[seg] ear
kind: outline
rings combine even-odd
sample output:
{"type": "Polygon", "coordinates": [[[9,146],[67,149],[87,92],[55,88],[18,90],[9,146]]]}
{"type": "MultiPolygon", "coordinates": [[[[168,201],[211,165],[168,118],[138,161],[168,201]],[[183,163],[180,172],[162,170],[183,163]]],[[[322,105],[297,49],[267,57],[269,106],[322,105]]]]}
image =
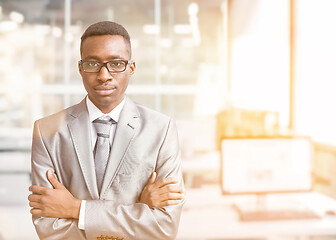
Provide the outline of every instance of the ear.
{"type": "Polygon", "coordinates": [[[132,61],[132,63],[130,65],[130,75],[133,75],[135,71],[136,67],[136,65],[134,61],[132,61]]]}
{"type": "Polygon", "coordinates": [[[80,61],[78,61],[78,69],[81,76],[83,73],[83,71],[80,61]]]}

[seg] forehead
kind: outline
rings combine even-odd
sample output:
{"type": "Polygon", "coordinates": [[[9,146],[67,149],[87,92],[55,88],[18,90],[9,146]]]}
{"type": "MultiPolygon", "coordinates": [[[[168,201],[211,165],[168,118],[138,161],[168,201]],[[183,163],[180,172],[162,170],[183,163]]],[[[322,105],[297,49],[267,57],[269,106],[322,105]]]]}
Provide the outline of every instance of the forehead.
{"type": "Polygon", "coordinates": [[[107,60],[111,58],[117,58],[128,59],[130,55],[130,46],[126,42],[122,36],[118,35],[103,35],[101,36],[91,36],[87,38],[82,42],[81,51],[81,55],[82,59],[86,59],[91,58],[99,60],[107,60]]]}

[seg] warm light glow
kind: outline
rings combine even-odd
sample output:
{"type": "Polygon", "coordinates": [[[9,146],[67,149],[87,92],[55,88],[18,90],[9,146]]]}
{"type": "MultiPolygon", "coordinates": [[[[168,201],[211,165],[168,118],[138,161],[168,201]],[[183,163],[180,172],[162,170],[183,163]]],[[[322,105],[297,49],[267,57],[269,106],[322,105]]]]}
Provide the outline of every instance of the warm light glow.
{"type": "Polygon", "coordinates": [[[242,8],[234,12],[232,19],[239,19],[239,22],[232,20],[232,37],[231,50],[232,54],[231,59],[231,75],[233,103],[235,108],[270,111],[279,113],[280,128],[287,129],[289,118],[289,54],[288,5],[281,1],[276,3],[265,0],[259,2],[254,7],[254,11],[247,15],[242,12],[242,8]]]}
{"type": "Polygon", "coordinates": [[[14,11],[12,12],[11,12],[9,16],[12,21],[19,23],[23,23],[24,19],[24,18],[23,14],[22,14],[18,12],[14,11]]]}
{"type": "Polygon", "coordinates": [[[3,21],[1,22],[0,23],[0,32],[3,32],[14,31],[18,28],[18,24],[16,22],[10,21],[3,21]]]}
{"type": "Polygon", "coordinates": [[[53,27],[52,29],[52,33],[54,37],[60,38],[62,36],[63,32],[61,28],[57,27],[53,27]]]}
{"type": "Polygon", "coordinates": [[[191,25],[187,24],[177,24],[175,25],[174,26],[174,32],[177,34],[190,34],[192,33],[192,29],[191,25]]]}
{"type": "Polygon", "coordinates": [[[199,10],[198,4],[196,3],[191,3],[190,5],[189,3],[188,10],[188,14],[192,16],[197,15],[197,14],[199,10]]]}
{"type": "Polygon", "coordinates": [[[317,9],[316,1],[310,0],[299,0],[297,7],[298,14],[297,27],[300,30],[296,39],[296,74],[295,78],[297,83],[296,126],[298,132],[302,134],[308,134],[312,136],[315,141],[330,144],[336,144],[336,112],[334,109],[336,98],[335,92],[336,86],[336,44],[336,31],[334,25],[336,21],[336,16],[334,11],[336,8],[336,1],[330,0],[320,1],[317,9]],[[310,18],[313,11],[315,18],[310,18]]]}
{"type": "Polygon", "coordinates": [[[198,9],[198,4],[196,3],[191,3],[188,8],[189,20],[192,34],[194,43],[195,46],[199,46],[201,42],[200,32],[198,24],[198,15],[197,17],[198,9]]]}

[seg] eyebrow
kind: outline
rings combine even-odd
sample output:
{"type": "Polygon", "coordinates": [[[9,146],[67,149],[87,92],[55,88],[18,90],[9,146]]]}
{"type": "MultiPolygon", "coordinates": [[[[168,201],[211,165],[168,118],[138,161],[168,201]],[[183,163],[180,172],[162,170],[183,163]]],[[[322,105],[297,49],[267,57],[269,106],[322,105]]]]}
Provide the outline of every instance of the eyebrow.
{"type": "MultiPolygon", "coordinates": [[[[101,57],[94,55],[89,55],[84,59],[88,59],[101,60],[101,57]]],[[[107,59],[124,59],[119,55],[111,55],[107,57],[109,58],[107,59]]]]}

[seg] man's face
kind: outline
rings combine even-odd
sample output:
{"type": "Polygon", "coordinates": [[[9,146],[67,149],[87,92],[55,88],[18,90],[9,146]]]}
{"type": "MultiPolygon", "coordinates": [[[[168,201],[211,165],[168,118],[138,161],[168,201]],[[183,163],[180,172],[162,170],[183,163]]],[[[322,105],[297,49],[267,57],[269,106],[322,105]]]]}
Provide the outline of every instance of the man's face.
{"type": "MultiPolygon", "coordinates": [[[[123,100],[125,91],[128,85],[129,80],[135,69],[135,63],[134,62],[127,64],[125,72],[113,73],[109,72],[107,68],[104,65],[98,73],[90,73],[84,72],[80,63],[79,64],[79,71],[82,77],[83,83],[89,98],[102,112],[107,113],[113,109],[123,100]]],[[[110,61],[118,59],[125,60],[130,60],[130,50],[122,36],[116,35],[104,35],[100,36],[92,36],[85,39],[82,44],[82,50],[81,55],[82,61],[95,61],[104,63],[110,61]]]]}

